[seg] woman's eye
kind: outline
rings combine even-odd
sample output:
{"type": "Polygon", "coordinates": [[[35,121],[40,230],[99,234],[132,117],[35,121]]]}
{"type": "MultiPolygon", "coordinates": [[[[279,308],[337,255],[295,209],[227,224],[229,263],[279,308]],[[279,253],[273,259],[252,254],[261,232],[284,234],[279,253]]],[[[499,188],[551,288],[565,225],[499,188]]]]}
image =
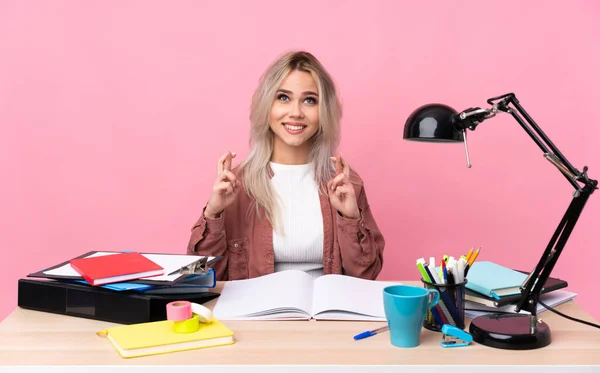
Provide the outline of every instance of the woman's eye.
{"type": "Polygon", "coordinates": [[[317,102],[317,100],[315,98],[311,97],[307,97],[305,100],[306,103],[312,105],[316,104],[317,102]]]}
{"type": "Polygon", "coordinates": [[[284,94],[280,94],[277,96],[278,100],[284,101],[288,101],[289,99],[290,98],[286,95],[284,94]]]}

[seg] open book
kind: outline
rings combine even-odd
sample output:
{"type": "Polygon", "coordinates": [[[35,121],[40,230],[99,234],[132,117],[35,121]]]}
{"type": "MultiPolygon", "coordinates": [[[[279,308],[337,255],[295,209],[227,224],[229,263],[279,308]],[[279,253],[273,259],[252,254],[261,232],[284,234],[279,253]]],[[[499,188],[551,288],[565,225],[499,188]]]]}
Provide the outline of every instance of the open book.
{"type": "Polygon", "coordinates": [[[314,279],[304,271],[288,270],[250,279],[226,282],[213,310],[215,318],[223,320],[278,320],[311,319],[381,321],[386,321],[383,304],[383,289],[387,286],[397,283],[366,280],[343,275],[325,275],[314,279]]]}

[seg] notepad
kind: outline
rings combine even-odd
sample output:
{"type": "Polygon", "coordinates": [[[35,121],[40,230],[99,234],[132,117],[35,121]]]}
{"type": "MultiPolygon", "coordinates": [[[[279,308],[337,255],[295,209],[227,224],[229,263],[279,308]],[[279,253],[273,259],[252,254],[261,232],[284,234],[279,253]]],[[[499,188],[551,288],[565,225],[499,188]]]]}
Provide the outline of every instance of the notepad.
{"type": "Polygon", "coordinates": [[[222,320],[300,320],[298,319],[385,321],[383,302],[383,288],[399,282],[385,282],[362,279],[344,275],[330,274],[314,279],[304,271],[288,270],[250,279],[230,281],[225,284],[213,311],[215,316],[222,320]]]}
{"type": "Polygon", "coordinates": [[[201,324],[200,329],[192,333],[176,333],[173,329],[173,321],[168,320],[112,327],[96,333],[107,338],[122,357],[129,358],[173,352],[234,344],[233,332],[225,325],[218,320],[214,318],[210,324],[201,324]]]}
{"type": "Polygon", "coordinates": [[[527,275],[522,273],[489,261],[476,261],[468,271],[466,288],[492,298],[498,298],[510,295],[520,294],[520,287],[527,277],[527,275]]]}

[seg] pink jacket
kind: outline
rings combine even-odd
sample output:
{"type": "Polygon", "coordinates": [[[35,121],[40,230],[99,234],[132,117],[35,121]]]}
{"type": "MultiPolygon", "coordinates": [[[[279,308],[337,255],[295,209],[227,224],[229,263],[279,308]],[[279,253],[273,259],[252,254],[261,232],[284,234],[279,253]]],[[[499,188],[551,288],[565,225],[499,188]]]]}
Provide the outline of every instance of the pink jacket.
{"type": "MultiPolygon", "coordinates": [[[[235,201],[216,219],[205,219],[203,212],[192,228],[186,253],[209,256],[222,256],[223,258],[213,266],[219,281],[246,279],[274,273],[273,229],[263,214],[259,219],[252,199],[245,193],[243,186],[237,187],[238,195],[235,201]]],[[[357,220],[345,219],[331,205],[328,196],[320,194],[320,198],[324,232],[323,255],[323,266],[324,274],[342,274],[367,279],[376,279],[382,268],[385,242],[370,209],[362,181],[357,173],[351,170],[351,180],[354,186],[361,217],[357,220]]],[[[237,170],[232,170],[240,182],[243,182],[237,170]]]]}

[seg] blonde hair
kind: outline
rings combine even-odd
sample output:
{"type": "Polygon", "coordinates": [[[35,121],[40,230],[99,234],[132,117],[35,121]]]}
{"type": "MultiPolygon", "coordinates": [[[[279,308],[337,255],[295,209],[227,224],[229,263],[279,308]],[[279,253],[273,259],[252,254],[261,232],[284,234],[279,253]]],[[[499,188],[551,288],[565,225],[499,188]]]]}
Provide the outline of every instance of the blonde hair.
{"type": "Polygon", "coordinates": [[[270,184],[270,170],[269,163],[273,149],[274,134],[269,125],[270,111],[278,89],[290,72],[297,70],[310,73],[315,81],[318,89],[319,129],[311,139],[311,149],[308,161],[314,164],[315,180],[321,193],[326,193],[326,183],[334,174],[334,168],[330,158],[336,150],[340,137],[340,128],[339,124],[342,114],[341,104],[339,100],[333,80],[320,62],[310,53],[303,51],[292,51],[284,54],[272,63],[261,77],[260,82],[252,97],[250,116],[251,127],[250,136],[250,152],[248,156],[240,166],[245,189],[249,196],[255,200],[255,207],[259,216],[262,209],[271,226],[282,233],[276,195],[270,184]]]}

